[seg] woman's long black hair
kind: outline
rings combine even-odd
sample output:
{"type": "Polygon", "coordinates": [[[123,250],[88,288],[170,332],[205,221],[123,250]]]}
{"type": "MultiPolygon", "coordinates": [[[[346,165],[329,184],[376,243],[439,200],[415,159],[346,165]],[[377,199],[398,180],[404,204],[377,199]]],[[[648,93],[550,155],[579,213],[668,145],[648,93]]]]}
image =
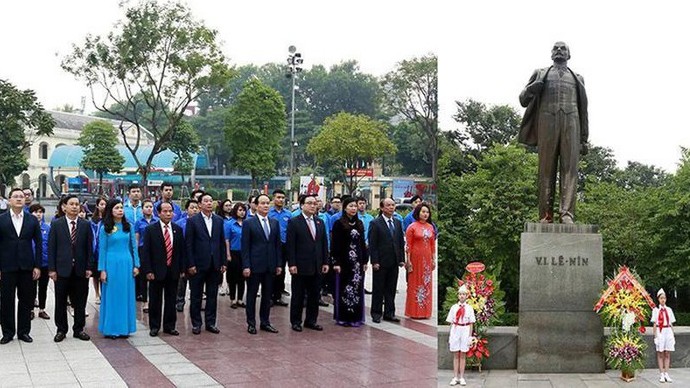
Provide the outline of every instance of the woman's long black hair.
{"type": "MultiPolygon", "coordinates": [[[[112,233],[115,224],[114,219],[112,214],[113,208],[117,205],[123,203],[119,199],[115,198],[109,200],[106,206],[103,221],[104,228],[107,233],[112,233]]],[[[125,216],[123,214],[122,223],[123,231],[129,233],[130,231],[130,225],[125,216]]]]}

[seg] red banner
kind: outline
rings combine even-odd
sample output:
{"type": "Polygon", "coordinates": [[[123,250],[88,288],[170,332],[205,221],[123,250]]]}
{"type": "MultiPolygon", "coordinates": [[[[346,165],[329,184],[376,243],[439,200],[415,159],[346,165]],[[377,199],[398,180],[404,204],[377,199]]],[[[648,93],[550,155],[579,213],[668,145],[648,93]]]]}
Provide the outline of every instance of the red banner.
{"type": "Polygon", "coordinates": [[[354,169],[356,170],[350,169],[346,169],[346,176],[351,177],[351,176],[362,177],[369,177],[373,178],[374,177],[374,173],[373,169],[354,169]]]}
{"type": "Polygon", "coordinates": [[[484,271],[485,267],[484,263],[478,262],[472,262],[468,264],[467,263],[466,270],[469,272],[474,273],[478,273],[484,271]]]}

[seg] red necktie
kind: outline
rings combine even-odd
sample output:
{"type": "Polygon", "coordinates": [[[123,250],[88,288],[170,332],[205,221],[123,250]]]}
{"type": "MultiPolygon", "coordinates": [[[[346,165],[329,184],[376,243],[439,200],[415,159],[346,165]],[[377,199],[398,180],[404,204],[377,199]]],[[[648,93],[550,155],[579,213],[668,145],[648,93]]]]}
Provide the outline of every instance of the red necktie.
{"type": "Polygon", "coordinates": [[[458,325],[462,324],[462,322],[461,321],[464,316],[465,310],[465,306],[463,303],[458,310],[455,317],[455,324],[458,325]]]}
{"type": "Polygon", "coordinates": [[[662,331],[664,327],[669,325],[670,324],[670,320],[666,308],[661,307],[659,314],[659,322],[660,332],[662,331]]]}
{"type": "Polygon", "coordinates": [[[164,229],[164,239],[166,250],[166,258],[167,256],[166,263],[169,268],[171,266],[173,250],[169,231],[169,226],[165,224],[164,229]]]}
{"type": "Polygon", "coordinates": [[[307,223],[311,233],[313,239],[315,240],[315,232],[314,227],[313,220],[310,216],[308,219],[307,217],[307,223]]]}

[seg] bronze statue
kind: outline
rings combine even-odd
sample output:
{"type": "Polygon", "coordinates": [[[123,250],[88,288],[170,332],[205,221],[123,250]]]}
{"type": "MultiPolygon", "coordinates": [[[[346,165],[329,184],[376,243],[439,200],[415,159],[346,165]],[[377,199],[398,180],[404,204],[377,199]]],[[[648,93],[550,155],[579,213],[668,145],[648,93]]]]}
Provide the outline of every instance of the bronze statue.
{"type": "Polygon", "coordinates": [[[573,223],[577,191],[579,154],[587,152],[588,127],[587,100],[583,78],[566,66],[570,56],[569,47],[563,42],[556,42],[553,47],[551,57],[554,64],[547,68],[535,70],[525,88],[520,95],[520,103],[526,109],[521,126],[518,141],[526,145],[537,146],[539,163],[538,175],[539,218],[541,223],[552,223],[554,218],[553,210],[557,169],[560,170],[560,189],[559,214],[561,223],[573,223]]]}

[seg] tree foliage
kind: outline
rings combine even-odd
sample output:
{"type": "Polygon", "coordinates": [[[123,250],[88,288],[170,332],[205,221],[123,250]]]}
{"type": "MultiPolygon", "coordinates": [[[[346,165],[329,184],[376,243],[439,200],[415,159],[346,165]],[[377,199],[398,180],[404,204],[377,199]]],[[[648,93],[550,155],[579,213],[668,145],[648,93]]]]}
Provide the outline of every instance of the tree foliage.
{"type": "Polygon", "coordinates": [[[512,107],[508,105],[492,105],[488,106],[481,102],[470,99],[464,102],[456,101],[457,111],[453,117],[456,122],[461,123],[464,127],[465,132],[469,137],[474,148],[481,152],[490,148],[494,145],[505,145],[516,140],[519,130],[521,121],[521,117],[517,111],[512,107]]]}
{"type": "Polygon", "coordinates": [[[135,6],[125,9],[125,19],[117,24],[111,32],[104,36],[88,35],[82,44],[73,46],[72,53],[63,59],[62,68],[85,82],[92,89],[92,100],[96,109],[133,124],[137,131],[137,139],[131,144],[120,127],[126,145],[139,167],[145,181],[155,155],[171,147],[187,106],[212,89],[225,87],[233,74],[217,42],[217,31],[210,29],[193,17],[189,8],[181,3],[161,3],[151,0],[145,0],[135,6]],[[153,135],[154,142],[151,154],[144,160],[140,160],[136,153],[140,146],[145,129],[153,135]]]}
{"type": "Polygon", "coordinates": [[[257,188],[257,178],[269,178],[275,175],[276,165],[280,151],[280,141],[285,135],[286,122],[284,102],[279,93],[257,79],[252,79],[246,83],[244,88],[229,111],[225,130],[227,147],[232,151],[231,162],[233,166],[241,171],[248,171],[252,177],[253,187],[257,188]]]}
{"type": "Polygon", "coordinates": [[[41,104],[37,100],[33,90],[20,90],[8,81],[0,79],[0,139],[0,187],[13,182],[14,177],[20,174],[28,168],[28,161],[24,151],[31,146],[31,139],[36,136],[48,136],[52,134],[55,123],[51,115],[45,112],[41,104]]]}
{"type": "Polygon", "coordinates": [[[307,152],[314,157],[319,164],[329,163],[341,167],[349,192],[353,192],[361,178],[357,173],[369,163],[387,154],[392,154],[396,152],[395,145],[387,138],[383,123],[363,115],[355,115],[343,112],[327,118],[319,134],[312,138],[307,147],[307,152]]]}
{"type": "Polygon", "coordinates": [[[118,143],[116,131],[112,124],[104,120],[94,120],[83,127],[77,144],[83,148],[83,156],[79,166],[86,170],[92,170],[96,172],[99,178],[99,193],[102,193],[102,184],[103,174],[111,172],[116,173],[121,171],[125,161],[123,156],[119,153],[116,147],[118,143]]]}
{"type": "Polygon", "coordinates": [[[382,89],[389,108],[392,114],[402,116],[407,120],[419,126],[425,135],[424,147],[428,154],[431,162],[431,169],[433,180],[437,182],[437,167],[439,147],[438,110],[438,82],[437,55],[429,54],[425,56],[401,61],[394,70],[384,76],[382,83],[382,89]]]}

